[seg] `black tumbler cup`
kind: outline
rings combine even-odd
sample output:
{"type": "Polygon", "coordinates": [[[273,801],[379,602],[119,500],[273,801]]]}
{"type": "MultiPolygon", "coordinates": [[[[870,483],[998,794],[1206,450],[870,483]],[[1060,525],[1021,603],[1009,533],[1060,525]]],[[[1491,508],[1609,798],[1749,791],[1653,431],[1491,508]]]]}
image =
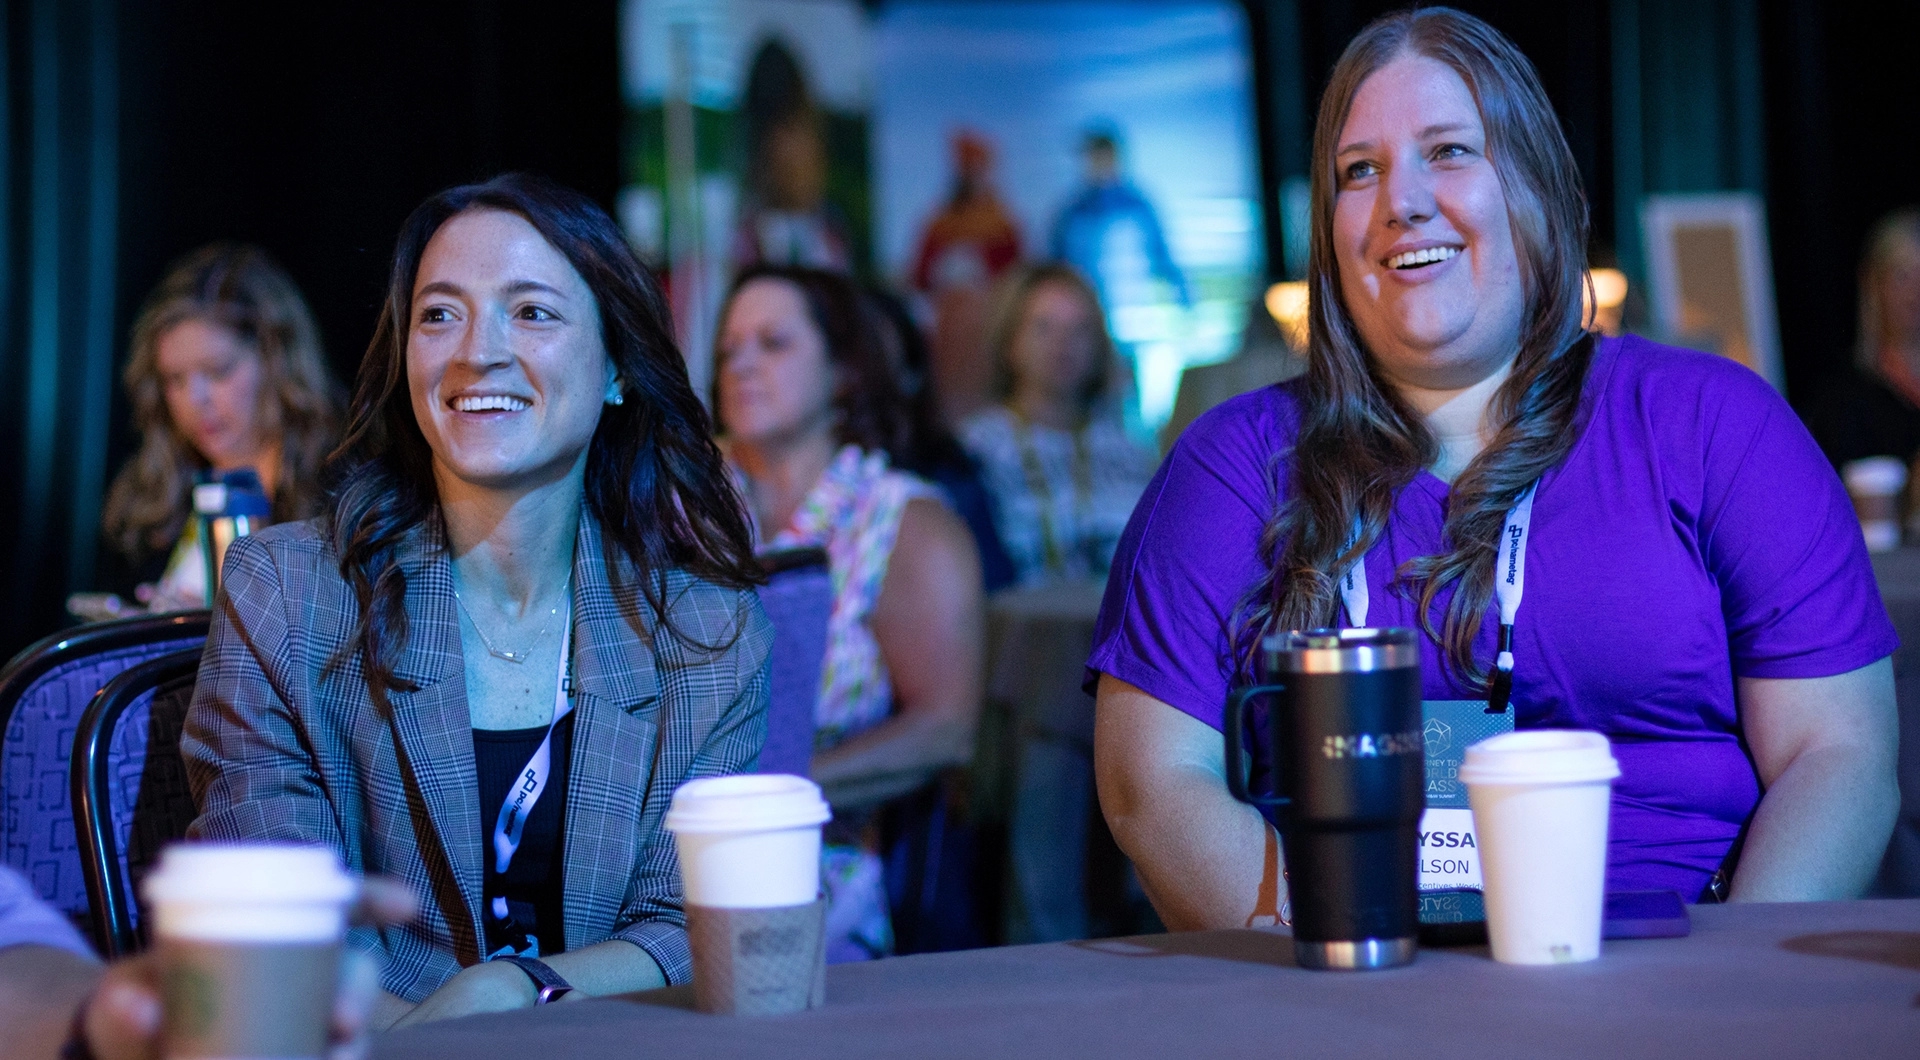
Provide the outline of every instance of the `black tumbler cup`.
{"type": "Polygon", "coordinates": [[[1224,739],[1230,792],[1241,801],[1277,807],[1288,878],[1296,956],[1300,966],[1321,969],[1375,969],[1407,964],[1415,958],[1418,926],[1418,826],[1425,804],[1424,765],[1418,643],[1413,629],[1308,630],[1264,637],[1256,663],[1259,684],[1234,690],[1227,704],[1224,739]],[[1271,703],[1264,751],[1273,773],[1272,794],[1249,792],[1245,752],[1248,708],[1258,698],[1271,703]]]}

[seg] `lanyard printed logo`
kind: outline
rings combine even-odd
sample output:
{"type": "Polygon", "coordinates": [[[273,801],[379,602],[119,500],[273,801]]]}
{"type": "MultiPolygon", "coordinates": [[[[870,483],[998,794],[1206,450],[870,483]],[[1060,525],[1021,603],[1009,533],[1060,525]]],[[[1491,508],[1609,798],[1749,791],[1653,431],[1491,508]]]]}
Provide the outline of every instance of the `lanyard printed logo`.
{"type": "MultiPolygon", "coordinates": [[[[1501,566],[1495,586],[1500,613],[1498,653],[1490,687],[1488,713],[1504,713],[1510,702],[1515,661],[1513,653],[1513,627],[1524,592],[1526,549],[1533,503],[1538,483],[1528,487],[1507,515],[1501,539],[1504,546],[1501,566]]],[[[1349,622],[1355,627],[1365,627],[1370,607],[1365,554],[1361,554],[1340,578],[1340,592],[1349,622]]],[[[1349,549],[1358,539],[1360,529],[1356,526],[1348,541],[1349,549]]]]}
{"type": "MultiPolygon", "coordinates": [[[[572,709],[569,693],[570,642],[572,623],[570,619],[563,632],[553,712],[545,737],[520,773],[518,781],[509,791],[497,816],[492,835],[496,874],[505,875],[521,844],[527,820],[544,791],[551,773],[551,745],[554,728],[572,709]]],[[[496,920],[506,921],[510,914],[505,896],[496,895],[489,911],[496,920]]],[[[489,957],[518,952],[509,945],[489,957]]],[[[538,942],[534,941],[529,955],[537,956],[538,942]]]]}

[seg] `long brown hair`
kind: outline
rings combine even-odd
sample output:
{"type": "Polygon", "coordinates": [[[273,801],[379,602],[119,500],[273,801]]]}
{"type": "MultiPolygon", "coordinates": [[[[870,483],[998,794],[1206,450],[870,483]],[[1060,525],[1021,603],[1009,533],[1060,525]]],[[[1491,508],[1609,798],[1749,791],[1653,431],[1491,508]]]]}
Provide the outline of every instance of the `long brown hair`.
{"type": "Polygon", "coordinates": [[[394,672],[409,635],[405,576],[396,549],[415,528],[442,520],[432,469],[432,455],[416,417],[405,372],[415,276],[431,238],[448,220],[467,211],[500,210],[522,216],[571,264],[594,294],[607,352],[626,400],[603,409],[588,451],[583,500],[603,529],[616,596],[636,593],[665,631],[698,648],[716,649],[724,645],[701,644],[668,622],[664,574],[673,567],[728,588],[744,588],[761,580],[744,509],[711,436],[711,422],[690,384],[662,295],[608,214],[581,193],[537,177],[510,173],[483,183],[451,188],[429,197],[404,221],[394,252],[386,299],[357,379],[346,438],[328,462],[334,497],[327,530],[340,557],[340,573],[356,593],[360,615],[354,635],[333,662],[360,654],[370,696],[384,706],[388,691],[409,689],[394,672]]]}
{"type": "Polygon", "coordinates": [[[175,326],[195,319],[229,329],[260,358],[263,408],[255,411],[280,433],[281,451],[272,514],[275,522],[309,518],[320,513],[324,498],[318,474],[327,453],[339,438],[341,390],[326,368],[317,326],[292,279],[261,248],[233,243],[215,243],[178,260],[145,301],[132,327],[130,358],[123,375],[142,445],[114,479],[105,503],[102,528],[113,547],[134,560],[170,547],[188,519],[192,482],[209,464],[174,425],[166,404],[157,361],[160,338],[175,326]]]}
{"type": "Polygon", "coordinates": [[[1472,645],[1492,596],[1497,544],[1506,513],[1528,487],[1570,452],[1592,344],[1582,329],[1582,293],[1586,279],[1587,207],[1571,152],[1532,65],[1507,38],[1477,18],[1444,7],[1391,13],[1368,26],[1349,44],[1330,77],[1317,119],[1312,155],[1309,362],[1302,398],[1302,422],[1290,459],[1292,497],[1269,523],[1260,545],[1271,569],[1239,633],[1242,651],[1263,628],[1295,629],[1334,625],[1338,603],[1335,578],[1378,542],[1398,493],[1438,456],[1437,443],[1421,418],[1374,369],[1342,296],[1332,234],[1338,141],[1354,98],[1368,76],[1403,55],[1440,61],[1461,77],[1475,100],[1487,133],[1488,154],[1504,187],[1525,297],[1524,327],[1511,373],[1494,398],[1487,417],[1500,426],[1489,444],[1452,483],[1443,531],[1448,551],[1410,561],[1395,576],[1418,590],[1420,623],[1444,648],[1446,664],[1471,685],[1483,684],[1486,670],[1472,658],[1472,645]],[[1433,600],[1449,584],[1455,587],[1440,631],[1432,627],[1433,600]]]}
{"type": "Polygon", "coordinates": [[[1117,356],[1099,296],[1087,279],[1073,266],[1060,262],[1044,262],[1019,266],[1003,279],[996,290],[988,332],[988,350],[993,362],[992,392],[997,401],[1006,402],[1012,398],[1017,383],[1012,360],[1012,346],[1025,320],[1032,297],[1043,285],[1052,284],[1068,287],[1086,304],[1094,347],[1094,360],[1079,394],[1079,415],[1084,418],[1092,414],[1101,402],[1112,397],[1117,356]]]}
{"type": "Polygon", "coordinates": [[[1858,328],[1856,348],[1856,363],[1863,371],[1877,378],[1883,374],[1880,369],[1885,322],[1883,291],[1894,257],[1903,244],[1920,246],[1920,207],[1908,206],[1893,211],[1880,218],[1869,231],[1859,269],[1858,328]]]}

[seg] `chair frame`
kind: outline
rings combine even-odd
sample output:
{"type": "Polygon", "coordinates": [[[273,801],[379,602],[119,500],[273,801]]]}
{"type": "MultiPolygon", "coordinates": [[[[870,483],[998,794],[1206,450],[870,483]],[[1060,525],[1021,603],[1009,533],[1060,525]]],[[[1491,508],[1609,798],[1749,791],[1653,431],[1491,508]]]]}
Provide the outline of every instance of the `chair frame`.
{"type": "Polygon", "coordinates": [[[78,626],[49,635],[19,651],[0,673],[0,738],[4,734],[21,697],[38,679],[56,667],[77,658],[160,641],[208,636],[211,624],[211,611],[198,610],[134,617],[78,626]]]}
{"type": "Polygon", "coordinates": [[[203,652],[199,649],[185,649],[132,666],[115,677],[89,702],[77,725],[69,775],[76,829],[94,942],[102,955],[111,960],[138,952],[139,942],[121,864],[123,857],[113,827],[111,808],[111,779],[106,768],[113,735],[123,714],[139,697],[166,684],[197,672],[203,652]]]}

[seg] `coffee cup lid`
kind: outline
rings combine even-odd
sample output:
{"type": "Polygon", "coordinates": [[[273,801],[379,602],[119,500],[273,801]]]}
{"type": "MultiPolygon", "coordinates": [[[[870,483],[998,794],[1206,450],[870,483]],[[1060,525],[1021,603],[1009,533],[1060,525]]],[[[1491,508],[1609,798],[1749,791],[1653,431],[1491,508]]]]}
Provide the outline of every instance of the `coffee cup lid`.
{"type": "Polygon", "coordinates": [[[1621,775],[1618,763],[1611,753],[1608,738],[1599,732],[1572,730],[1528,730],[1502,734],[1467,747],[1458,778],[1466,784],[1538,784],[1587,783],[1613,779],[1621,775]]]}
{"type": "Polygon", "coordinates": [[[663,823],[669,831],[689,833],[767,831],[821,825],[833,816],[818,786],[807,778],[784,774],[751,774],[697,779],[677,788],[663,823]]]}
{"type": "Polygon", "coordinates": [[[234,904],[302,905],[345,904],[358,895],[358,882],[344,871],[334,851],[322,846],[283,844],[176,843],[165,848],[155,871],[145,879],[144,889],[148,901],[234,904]]]}

